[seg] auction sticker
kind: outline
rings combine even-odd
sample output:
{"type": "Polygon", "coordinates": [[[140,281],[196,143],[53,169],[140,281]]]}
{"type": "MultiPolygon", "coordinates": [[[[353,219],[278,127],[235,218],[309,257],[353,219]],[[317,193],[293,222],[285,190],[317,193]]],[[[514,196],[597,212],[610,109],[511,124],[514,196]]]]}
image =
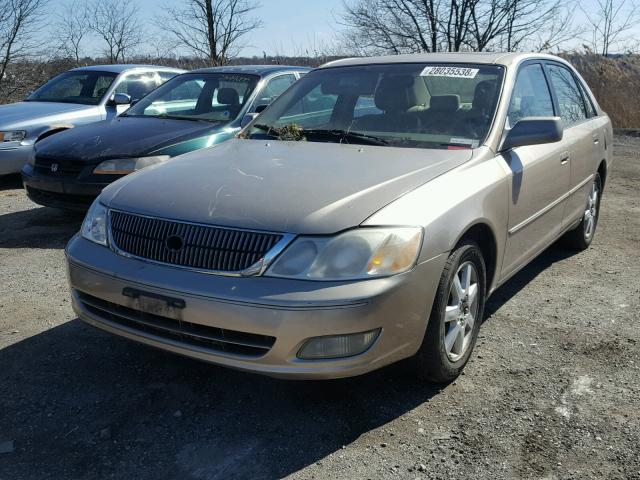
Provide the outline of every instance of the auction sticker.
{"type": "Polygon", "coordinates": [[[475,78],[480,69],[461,67],[435,66],[429,66],[424,68],[420,75],[423,76],[448,77],[449,78],[467,78],[471,79],[475,78]]]}

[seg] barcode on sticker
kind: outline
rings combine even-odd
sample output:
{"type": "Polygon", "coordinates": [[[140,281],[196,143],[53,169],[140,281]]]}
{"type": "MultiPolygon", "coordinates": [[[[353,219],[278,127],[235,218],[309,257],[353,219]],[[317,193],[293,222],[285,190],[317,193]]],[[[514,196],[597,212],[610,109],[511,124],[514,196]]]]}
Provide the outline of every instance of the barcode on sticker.
{"type": "Polygon", "coordinates": [[[476,76],[480,69],[460,67],[428,66],[430,67],[425,67],[423,71],[421,72],[421,76],[435,76],[439,77],[460,78],[468,78],[472,79],[476,77],[476,76]]]}

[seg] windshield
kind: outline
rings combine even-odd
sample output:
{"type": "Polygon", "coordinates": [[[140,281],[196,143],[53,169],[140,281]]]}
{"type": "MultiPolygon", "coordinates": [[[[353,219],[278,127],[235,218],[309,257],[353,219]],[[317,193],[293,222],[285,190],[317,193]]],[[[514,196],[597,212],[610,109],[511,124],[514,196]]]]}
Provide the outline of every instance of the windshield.
{"type": "Polygon", "coordinates": [[[126,112],[125,116],[141,116],[167,118],[224,123],[232,121],[236,119],[259,81],[259,76],[252,75],[221,73],[189,73],[175,77],[137,103],[126,112]]]}
{"type": "Polygon", "coordinates": [[[30,95],[26,100],[33,101],[71,103],[91,105],[98,105],[118,74],[113,72],[87,71],[70,71],[57,76],[46,83],[30,95]]]}
{"type": "Polygon", "coordinates": [[[266,110],[245,134],[245,138],[365,144],[399,147],[436,148],[475,148],[483,142],[489,131],[494,117],[503,75],[502,67],[490,65],[428,64],[384,64],[320,69],[306,75],[266,110]]]}

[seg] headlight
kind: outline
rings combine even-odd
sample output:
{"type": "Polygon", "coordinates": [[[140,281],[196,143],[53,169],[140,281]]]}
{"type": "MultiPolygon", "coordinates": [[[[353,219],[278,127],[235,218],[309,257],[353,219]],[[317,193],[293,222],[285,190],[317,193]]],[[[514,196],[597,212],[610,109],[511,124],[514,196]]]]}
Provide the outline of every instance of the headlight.
{"type": "Polygon", "coordinates": [[[148,166],[166,161],[171,157],[168,155],[162,155],[158,156],[154,156],[135,158],[106,160],[101,163],[94,169],[93,173],[98,174],[125,175],[141,169],[148,166]]]}
{"type": "Polygon", "coordinates": [[[5,131],[0,133],[0,142],[6,142],[21,141],[25,139],[26,135],[26,131],[5,131]]]}
{"type": "Polygon", "coordinates": [[[423,230],[419,227],[399,227],[397,228],[359,228],[331,237],[300,237],[292,243],[267,271],[266,275],[270,276],[317,280],[343,280],[362,279],[388,276],[406,272],[414,266],[422,243],[423,230]]]}
{"type": "Polygon", "coordinates": [[[81,230],[81,235],[86,239],[101,245],[107,246],[107,218],[108,212],[106,208],[96,199],[91,206],[83,222],[81,230]]]}

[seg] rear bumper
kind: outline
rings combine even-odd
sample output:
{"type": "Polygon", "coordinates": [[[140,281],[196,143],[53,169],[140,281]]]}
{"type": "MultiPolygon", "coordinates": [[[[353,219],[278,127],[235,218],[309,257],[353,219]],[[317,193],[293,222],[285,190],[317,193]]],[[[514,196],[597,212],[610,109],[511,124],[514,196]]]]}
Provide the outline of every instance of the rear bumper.
{"type": "Polygon", "coordinates": [[[57,177],[41,175],[37,174],[30,165],[26,165],[22,170],[22,178],[24,186],[30,199],[36,203],[45,206],[73,210],[86,211],[93,201],[110,182],[100,183],[84,183],[73,177],[57,177]]]}
{"type": "Polygon", "coordinates": [[[23,145],[17,142],[5,142],[0,144],[0,175],[6,175],[20,172],[33,152],[33,145],[29,144],[23,145]]]}
{"type": "Polygon", "coordinates": [[[389,278],[347,283],[297,281],[264,277],[237,278],[208,275],[149,263],[125,257],[76,236],[67,247],[68,271],[75,311],[81,319],[92,325],[115,334],[165,350],[229,367],[273,376],[304,379],[325,379],[359,375],[415,354],[420,346],[426,329],[426,324],[446,255],[439,256],[420,265],[406,274],[389,278]],[[122,312],[133,317],[142,308],[138,300],[122,295],[125,288],[135,289],[184,301],[186,306],[179,312],[161,312],[163,322],[230,331],[234,334],[269,337],[273,344],[258,355],[239,354],[192,342],[186,337],[162,335],[123,320],[105,311],[122,312]],[[368,350],[356,356],[327,360],[300,360],[296,355],[304,343],[311,337],[357,333],[381,328],[381,334],[368,350]],[[104,310],[95,309],[85,299],[94,299],[94,304],[107,305],[104,310]]]}

